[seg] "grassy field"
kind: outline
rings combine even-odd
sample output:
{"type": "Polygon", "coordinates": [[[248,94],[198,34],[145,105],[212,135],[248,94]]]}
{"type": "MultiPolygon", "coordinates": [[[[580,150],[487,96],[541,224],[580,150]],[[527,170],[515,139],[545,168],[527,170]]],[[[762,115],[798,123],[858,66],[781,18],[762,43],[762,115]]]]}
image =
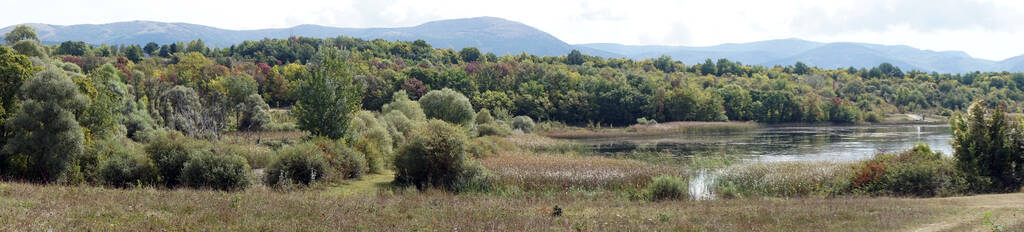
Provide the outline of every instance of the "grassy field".
{"type": "MultiPolygon", "coordinates": [[[[455,194],[431,190],[423,191],[391,187],[394,173],[389,170],[338,183],[317,184],[309,188],[291,191],[277,191],[258,185],[236,192],[184,189],[169,190],[157,188],[115,189],[102,187],[46,185],[0,181],[0,231],[137,231],[142,230],[197,231],[578,231],[992,231],[995,227],[1006,231],[1024,231],[1024,193],[946,198],[834,197],[799,193],[793,198],[742,197],[733,199],[652,201],[639,197],[652,177],[664,174],[686,176],[686,166],[636,160],[585,155],[578,144],[531,134],[520,134],[505,138],[498,153],[478,159],[504,188],[496,191],[455,194]],[[561,209],[561,215],[554,215],[556,208],[561,209]]],[[[252,141],[241,139],[242,149],[256,148],[269,149],[252,141]]],[[[771,180],[780,179],[798,184],[802,181],[788,176],[763,175],[771,180]]],[[[282,133],[272,136],[283,140],[296,139],[301,135],[282,133]]],[[[814,173],[814,168],[779,166],[814,173]]],[[[750,172],[771,173],[754,167],[750,172]]]]}
{"type": "Polygon", "coordinates": [[[0,183],[0,231],[156,230],[253,231],[280,231],[303,230],[307,231],[362,230],[406,231],[413,230],[448,231],[461,230],[514,231],[685,230],[718,231],[933,231],[991,231],[992,226],[1003,226],[1008,231],[1024,230],[1024,194],[993,195],[931,199],[875,198],[740,199],[734,200],[649,202],[628,200],[613,196],[572,194],[501,196],[474,194],[454,195],[440,192],[380,191],[370,194],[345,194],[317,189],[294,192],[278,192],[259,187],[232,193],[186,189],[174,190],[140,189],[124,190],[87,187],[44,186],[32,184],[0,183]],[[555,205],[564,210],[562,216],[551,216],[555,205]],[[986,224],[985,213],[991,214],[992,225],[986,224]]]}

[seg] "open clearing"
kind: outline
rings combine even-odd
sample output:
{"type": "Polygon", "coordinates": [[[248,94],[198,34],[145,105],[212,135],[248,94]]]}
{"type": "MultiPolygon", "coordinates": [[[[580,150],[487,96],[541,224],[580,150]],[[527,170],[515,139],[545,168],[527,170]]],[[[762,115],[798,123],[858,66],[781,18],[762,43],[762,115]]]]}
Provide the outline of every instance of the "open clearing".
{"type": "Polygon", "coordinates": [[[465,230],[556,230],[646,230],[776,231],[991,231],[991,226],[985,224],[984,214],[991,211],[995,225],[1003,225],[1008,232],[1024,230],[1024,193],[929,199],[903,198],[825,198],[647,202],[630,200],[599,193],[575,192],[505,196],[474,194],[455,195],[438,192],[400,192],[375,190],[388,175],[371,175],[361,180],[339,186],[284,193],[257,187],[235,193],[181,189],[172,190],[144,189],[126,190],[91,187],[46,186],[18,183],[0,183],[0,231],[150,230],[269,230],[273,231],[302,229],[314,231],[337,230],[431,230],[442,231],[465,230]],[[557,205],[565,211],[561,217],[551,216],[552,208],[557,205]]]}

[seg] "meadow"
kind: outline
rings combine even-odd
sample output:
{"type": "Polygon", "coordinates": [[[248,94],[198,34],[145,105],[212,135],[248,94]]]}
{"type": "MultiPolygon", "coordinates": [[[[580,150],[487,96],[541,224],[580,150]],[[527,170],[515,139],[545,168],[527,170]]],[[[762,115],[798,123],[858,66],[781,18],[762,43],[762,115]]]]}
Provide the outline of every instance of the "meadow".
{"type": "Polygon", "coordinates": [[[667,173],[686,175],[685,167],[581,154],[575,151],[553,152],[572,143],[530,134],[519,134],[504,138],[499,152],[479,159],[505,188],[499,191],[454,193],[430,189],[422,191],[390,185],[395,175],[389,171],[335,183],[324,183],[297,190],[282,191],[260,185],[233,192],[152,187],[125,189],[85,186],[40,185],[7,181],[0,184],[0,230],[228,230],[232,231],[271,230],[329,231],[334,230],[443,230],[617,231],[630,230],[740,231],[970,231],[1000,228],[1004,231],[1018,231],[1024,228],[1024,193],[945,198],[900,198],[857,195],[832,196],[812,185],[817,181],[832,178],[851,164],[823,163],[768,165],[733,167],[737,176],[759,176],[760,188],[790,188],[794,190],[758,190],[759,195],[734,195],[714,200],[689,200],[648,201],[637,196],[653,176],[667,173]],[[783,194],[769,196],[772,191],[783,194]]]}

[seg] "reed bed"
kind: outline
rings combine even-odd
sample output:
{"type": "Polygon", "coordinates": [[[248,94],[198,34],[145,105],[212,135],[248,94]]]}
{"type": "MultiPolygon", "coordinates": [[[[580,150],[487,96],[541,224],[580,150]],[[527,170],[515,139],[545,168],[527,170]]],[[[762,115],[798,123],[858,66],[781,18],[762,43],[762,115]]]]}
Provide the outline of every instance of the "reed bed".
{"type": "Polygon", "coordinates": [[[783,162],[781,163],[764,163],[737,165],[723,170],[721,174],[715,181],[715,191],[718,196],[726,198],[759,197],[781,197],[834,196],[840,194],[848,188],[853,172],[853,163],[817,162],[783,162]]]}
{"type": "Polygon", "coordinates": [[[686,171],[681,168],[650,164],[641,161],[565,154],[506,152],[499,155],[480,160],[482,164],[498,177],[499,182],[506,185],[517,186],[527,190],[557,190],[576,189],[599,190],[630,190],[643,188],[656,176],[663,174],[669,174],[683,176],[686,171]]]}

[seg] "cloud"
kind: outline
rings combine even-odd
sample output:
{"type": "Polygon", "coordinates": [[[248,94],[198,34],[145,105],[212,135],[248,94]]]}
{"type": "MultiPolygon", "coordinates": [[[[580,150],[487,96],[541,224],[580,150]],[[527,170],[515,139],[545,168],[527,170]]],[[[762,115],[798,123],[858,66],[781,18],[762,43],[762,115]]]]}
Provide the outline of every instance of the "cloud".
{"type": "Polygon", "coordinates": [[[814,34],[831,34],[849,32],[884,32],[897,27],[904,28],[920,32],[930,32],[955,30],[978,29],[993,31],[1012,31],[1022,28],[1023,15],[1011,8],[1001,6],[991,1],[963,0],[910,0],[900,1],[878,0],[862,0],[846,6],[831,8],[819,6],[804,8],[793,20],[790,27],[795,31],[814,34]]]}

